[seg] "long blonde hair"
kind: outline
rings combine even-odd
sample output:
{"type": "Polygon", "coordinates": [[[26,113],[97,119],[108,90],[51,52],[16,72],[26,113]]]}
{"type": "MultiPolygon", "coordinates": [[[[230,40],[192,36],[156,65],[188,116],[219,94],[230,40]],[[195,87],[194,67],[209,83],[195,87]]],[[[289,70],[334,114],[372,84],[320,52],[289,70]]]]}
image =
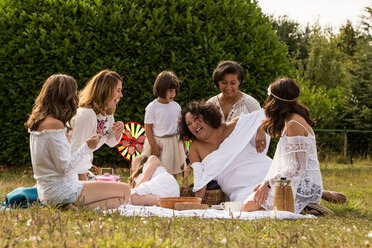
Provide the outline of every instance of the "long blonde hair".
{"type": "Polygon", "coordinates": [[[25,127],[31,131],[37,130],[40,123],[50,114],[53,118],[60,120],[67,128],[66,122],[68,125],[72,117],[76,115],[78,104],[77,90],[77,86],[76,82],[74,78],[68,75],[62,74],[54,74],[47,79],[44,83],[42,88],[38,96],[35,101],[32,112],[29,116],[29,118],[25,124],[24,123],[25,127]]]}
{"type": "Polygon", "coordinates": [[[107,103],[111,101],[114,97],[116,87],[119,81],[123,81],[119,74],[113,71],[107,69],[102,71],[101,71],[92,77],[83,90],[80,91],[79,96],[79,107],[92,108],[97,115],[99,113],[104,115],[107,114],[111,115],[115,112],[116,108],[106,108],[107,103]]]}
{"type": "Polygon", "coordinates": [[[134,188],[136,184],[135,179],[136,178],[143,172],[143,168],[148,158],[149,157],[144,157],[141,161],[139,166],[137,170],[134,172],[133,173],[128,179],[128,183],[130,187],[130,188],[134,188]]]}

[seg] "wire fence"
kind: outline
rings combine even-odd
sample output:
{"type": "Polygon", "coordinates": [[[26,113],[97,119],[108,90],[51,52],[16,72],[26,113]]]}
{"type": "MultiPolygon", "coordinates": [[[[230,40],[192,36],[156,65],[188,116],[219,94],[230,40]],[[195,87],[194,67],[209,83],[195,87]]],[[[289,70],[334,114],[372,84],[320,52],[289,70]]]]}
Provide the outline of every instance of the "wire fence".
{"type": "MultiPolygon", "coordinates": [[[[344,147],[343,149],[344,157],[347,157],[348,151],[348,133],[372,133],[372,130],[362,130],[348,129],[344,128],[346,129],[314,129],[314,132],[335,132],[344,133],[344,147]]],[[[350,162],[352,165],[353,163],[352,153],[350,149],[349,148],[350,162]]]]}

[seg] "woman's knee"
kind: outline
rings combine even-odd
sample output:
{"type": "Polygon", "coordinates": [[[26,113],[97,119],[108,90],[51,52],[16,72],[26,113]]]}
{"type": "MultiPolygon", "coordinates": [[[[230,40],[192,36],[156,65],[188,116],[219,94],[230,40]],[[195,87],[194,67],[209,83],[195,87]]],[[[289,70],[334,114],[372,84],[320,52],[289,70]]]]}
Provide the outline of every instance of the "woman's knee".
{"type": "Polygon", "coordinates": [[[135,205],[139,204],[141,196],[136,193],[132,194],[131,194],[129,198],[129,199],[131,203],[131,204],[135,205]]]}

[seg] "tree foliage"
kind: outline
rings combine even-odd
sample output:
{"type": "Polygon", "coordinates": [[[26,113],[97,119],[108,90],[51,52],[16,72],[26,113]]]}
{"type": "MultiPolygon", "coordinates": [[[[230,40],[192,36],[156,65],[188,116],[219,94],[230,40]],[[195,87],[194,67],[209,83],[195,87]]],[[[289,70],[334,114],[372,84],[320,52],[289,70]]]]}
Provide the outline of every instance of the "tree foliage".
{"type": "MultiPolygon", "coordinates": [[[[23,125],[35,99],[45,79],[53,73],[67,73],[76,78],[81,89],[92,75],[103,69],[109,68],[121,74],[123,78],[123,92],[124,98],[119,105],[115,118],[124,122],[133,121],[142,122],[144,117],[144,108],[153,99],[152,86],[157,74],[164,70],[174,70],[182,82],[180,93],[176,100],[183,106],[191,100],[197,100],[210,97],[219,91],[214,87],[211,78],[212,71],[220,60],[232,59],[241,62],[246,72],[246,79],[243,83],[241,89],[257,98],[261,103],[265,99],[267,85],[277,77],[288,74],[291,65],[286,57],[287,50],[275,34],[267,17],[263,15],[255,2],[234,0],[136,0],[129,1],[115,0],[23,0],[17,1],[5,0],[0,2],[0,103],[3,117],[0,124],[3,141],[0,146],[0,160],[2,164],[26,164],[30,162],[28,146],[28,135],[23,125]]],[[[102,148],[95,157],[95,163],[119,163],[123,161],[114,149],[102,148]]]]}
{"type": "MultiPolygon", "coordinates": [[[[332,29],[323,29],[318,25],[302,27],[297,23],[285,17],[279,17],[273,25],[282,41],[288,45],[290,59],[296,70],[297,79],[302,84],[302,100],[310,109],[313,116],[317,121],[317,128],[334,129],[341,129],[345,128],[366,131],[372,131],[371,108],[372,84],[371,61],[372,39],[371,35],[372,7],[365,7],[366,13],[363,17],[360,29],[354,28],[349,20],[341,27],[338,34],[334,34],[332,29]]],[[[350,133],[349,137],[352,143],[349,147],[354,152],[368,154],[371,150],[372,133],[350,133]]],[[[343,137],[334,133],[323,135],[317,140],[321,147],[327,147],[335,151],[340,151],[343,137]]]]}
{"type": "MultiPolygon", "coordinates": [[[[348,127],[354,129],[372,131],[372,74],[372,39],[367,39],[360,42],[358,49],[353,59],[351,70],[353,76],[351,86],[351,96],[347,103],[346,108],[348,127]]],[[[353,148],[357,151],[361,151],[368,152],[372,151],[372,134],[367,134],[362,133],[353,135],[354,139],[352,140],[353,148]]]]}

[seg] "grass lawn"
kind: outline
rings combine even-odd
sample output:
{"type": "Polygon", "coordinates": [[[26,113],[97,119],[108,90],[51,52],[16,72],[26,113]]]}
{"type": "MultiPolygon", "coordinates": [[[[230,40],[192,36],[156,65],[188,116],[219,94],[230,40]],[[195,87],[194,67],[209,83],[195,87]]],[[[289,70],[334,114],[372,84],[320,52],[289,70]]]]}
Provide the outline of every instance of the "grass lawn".
{"type": "MultiPolygon", "coordinates": [[[[45,207],[32,207],[24,210],[6,211],[1,211],[0,218],[0,247],[372,247],[372,164],[370,160],[354,161],[354,165],[321,162],[321,169],[323,177],[324,188],[345,193],[349,199],[348,204],[340,205],[325,202],[321,202],[335,212],[334,216],[319,217],[315,220],[266,220],[247,221],[191,218],[123,217],[117,214],[106,215],[101,212],[82,210],[77,212],[67,211],[45,207]]],[[[0,166],[0,196],[3,201],[7,193],[20,186],[27,187],[34,185],[31,168],[15,170],[0,166]]],[[[129,173],[125,170],[121,170],[120,174],[124,177],[129,173]]]]}

